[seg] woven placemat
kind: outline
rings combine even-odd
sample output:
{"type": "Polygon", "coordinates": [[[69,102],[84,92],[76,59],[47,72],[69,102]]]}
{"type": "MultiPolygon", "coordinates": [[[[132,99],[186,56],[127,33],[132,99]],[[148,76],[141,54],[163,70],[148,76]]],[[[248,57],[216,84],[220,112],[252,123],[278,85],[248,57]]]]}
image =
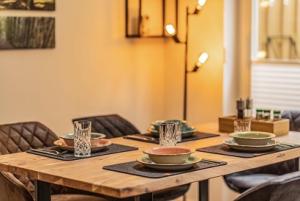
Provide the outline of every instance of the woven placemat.
{"type": "Polygon", "coordinates": [[[139,176],[150,178],[160,178],[181,174],[200,170],[219,166],[226,165],[227,163],[222,161],[202,160],[196,164],[193,168],[187,170],[181,171],[165,171],[157,170],[149,168],[146,167],[136,161],[133,161],[124,163],[116,164],[108,166],[104,166],[103,169],[122,173],[139,176]]]}
{"type": "MultiPolygon", "coordinates": [[[[48,148],[36,149],[32,149],[27,151],[27,153],[36,154],[34,155],[39,155],[47,157],[65,161],[71,161],[75,160],[86,159],[87,158],[81,158],[75,157],[73,152],[66,151],[62,150],[58,147],[46,147],[48,148]],[[55,154],[53,151],[53,150],[57,151],[61,154],[55,154]]],[[[112,144],[105,149],[97,152],[92,152],[90,157],[86,157],[88,158],[106,155],[118,153],[131,151],[138,150],[138,148],[136,147],[129,146],[118,144],[112,144]]]]}
{"type": "MultiPolygon", "coordinates": [[[[144,134],[139,134],[126,136],[123,138],[127,139],[134,140],[151,143],[158,144],[159,144],[159,139],[155,137],[148,133],[144,134]],[[146,137],[146,138],[141,138],[144,136],[146,137]],[[140,138],[134,138],[136,137],[142,137],[140,138]],[[151,137],[148,139],[146,139],[148,137],[151,137]]],[[[219,134],[215,134],[202,132],[195,132],[193,135],[188,137],[182,138],[182,141],[180,143],[191,141],[199,140],[208,138],[217,137],[219,136],[219,134]]]]}
{"type": "Polygon", "coordinates": [[[278,145],[273,149],[268,151],[260,152],[244,152],[236,150],[234,150],[230,148],[226,145],[225,144],[222,144],[218,145],[207,147],[197,149],[197,151],[202,152],[217,154],[239,157],[244,158],[251,158],[260,156],[268,154],[272,154],[275,153],[292,149],[300,147],[299,145],[280,144],[278,145]]]}

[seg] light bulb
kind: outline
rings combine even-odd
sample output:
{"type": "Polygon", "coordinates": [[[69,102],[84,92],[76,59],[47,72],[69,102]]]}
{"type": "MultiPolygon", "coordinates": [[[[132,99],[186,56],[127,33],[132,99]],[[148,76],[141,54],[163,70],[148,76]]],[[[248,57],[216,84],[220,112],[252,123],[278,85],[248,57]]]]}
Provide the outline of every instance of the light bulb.
{"type": "Polygon", "coordinates": [[[207,0],[198,0],[198,5],[201,7],[203,7],[206,3],[207,0]]]}
{"type": "Polygon", "coordinates": [[[202,52],[204,53],[200,53],[202,54],[199,56],[197,64],[200,65],[204,64],[205,62],[206,64],[206,60],[207,61],[209,56],[207,52],[202,52]]]}
{"type": "Polygon", "coordinates": [[[169,35],[173,36],[177,33],[176,32],[174,25],[170,24],[167,24],[165,27],[166,31],[169,35]]]}

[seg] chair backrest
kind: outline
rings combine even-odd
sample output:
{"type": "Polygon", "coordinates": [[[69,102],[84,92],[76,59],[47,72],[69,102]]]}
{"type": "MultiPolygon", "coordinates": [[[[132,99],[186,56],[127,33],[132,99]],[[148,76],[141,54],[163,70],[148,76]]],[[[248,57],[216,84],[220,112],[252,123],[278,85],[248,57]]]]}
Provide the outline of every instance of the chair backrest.
{"type": "Polygon", "coordinates": [[[300,131],[300,111],[296,111],[296,110],[294,111],[284,111],[282,115],[282,118],[289,119],[290,121],[290,130],[293,131],[300,131]]]}
{"type": "MultiPolygon", "coordinates": [[[[0,125],[0,155],[19,152],[23,152],[28,150],[31,148],[37,148],[53,146],[53,142],[58,139],[57,135],[47,127],[41,123],[37,122],[20,122],[22,123],[17,123],[0,125]]],[[[33,196],[34,190],[34,185],[32,181],[26,176],[18,175],[14,175],[26,188],[33,196]]]]}
{"type": "Polygon", "coordinates": [[[250,189],[239,196],[235,201],[251,201],[255,200],[264,201],[299,201],[300,199],[300,172],[298,171],[299,172],[295,172],[276,177],[277,178],[250,189]]]}
{"type": "Polygon", "coordinates": [[[94,116],[86,117],[76,118],[71,121],[75,122],[73,121],[78,121],[87,120],[92,122],[92,132],[96,132],[106,134],[107,138],[110,138],[119,137],[132,134],[137,134],[141,132],[131,123],[127,120],[120,116],[116,114],[115,114],[110,115],[94,116]]]}
{"type": "Polygon", "coordinates": [[[21,123],[17,123],[0,125],[0,154],[6,154],[20,152],[29,150],[31,148],[39,148],[44,147],[53,146],[53,142],[58,139],[57,135],[52,131],[44,125],[38,122],[23,122],[21,123]]]}

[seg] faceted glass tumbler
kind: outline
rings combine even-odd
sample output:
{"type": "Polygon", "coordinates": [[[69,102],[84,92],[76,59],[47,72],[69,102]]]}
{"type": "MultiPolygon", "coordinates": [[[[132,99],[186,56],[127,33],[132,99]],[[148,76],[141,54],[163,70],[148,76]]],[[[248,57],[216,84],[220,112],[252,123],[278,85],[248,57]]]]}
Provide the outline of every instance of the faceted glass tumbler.
{"type": "Polygon", "coordinates": [[[74,122],[74,156],[77,157],[87,157],[91,156],[91,122],[89,121],[78,121],[74,122]]]}
{"type": "Polygon", "coordinates": [[[178,123],[162,123],[159,128],[159,140],[160,146],[176,146],[177,143],[181,141],[181,131],[180,124],[178,123]]]}
{"type": "Polygon", "coordinates": [[[251,131],[251,119],[249,118],[246,118],[242,119],[236,119],[234,122],[234,132],[244,132],[251,131]]]}

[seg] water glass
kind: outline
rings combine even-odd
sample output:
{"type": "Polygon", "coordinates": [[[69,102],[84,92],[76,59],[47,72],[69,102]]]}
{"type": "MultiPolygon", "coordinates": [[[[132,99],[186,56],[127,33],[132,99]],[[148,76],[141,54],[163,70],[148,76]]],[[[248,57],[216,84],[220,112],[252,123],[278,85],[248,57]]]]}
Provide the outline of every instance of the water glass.
{"type": "Polygon", "coordinates": [[[251,119],[249,118],[246,118],[242,119],[236,119],[234,122],[234,132],[244,132],[251,131],[251,119]]]}
{"type": "Polygon", "coordinates": [[[177,122],[167,122],[169,123],[164,123],[160,124],[159,131],[159,142],[161,146],[174,146],[179,142],[181,141],[181,131],[180,124],[177,122]]]}
{"type": "Polygon", "coordinates": [[[74,122],[74,156],[77,157],[87,157],[91,156],[91,122],[89,121],[78,121],[74,122]]]}

